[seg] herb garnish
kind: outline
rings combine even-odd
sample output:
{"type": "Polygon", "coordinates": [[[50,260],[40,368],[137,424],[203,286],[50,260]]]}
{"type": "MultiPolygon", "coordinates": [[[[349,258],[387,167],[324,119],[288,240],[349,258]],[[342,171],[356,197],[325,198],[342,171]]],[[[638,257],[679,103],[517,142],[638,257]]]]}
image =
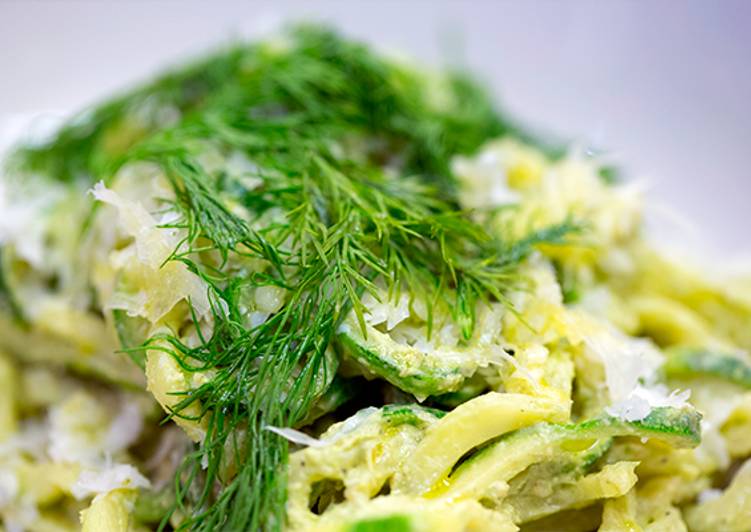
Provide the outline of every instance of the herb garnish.
{"type": "Polygon", "coordinates": [[[518,266],[539,243],[560,243],[572,228],[570,223],[548,228],[511,243],[489,234],[458,207],[449,161],[455,154],[472,152],[488,139],[515,131],[499,118],[487,96],[467,78],[457,75],[431,76],[391,62],[325,29],[306,27],[296,29],[284,44],[238,47],[102,106],[83,120],[65,127],[49,145],[24,150],[21,155],[27,167],[66,181],[108,179],[118,166],[138,159],[159,163],[172,182],[181,219],[173,225],[187,230],[186,241],[172,256],[206,281],[212,303],[213,330],[197,347],[190,347],[179,337],[166,335],[150,340],[151,348],[168,348],[188,371],[209,371],[210,378],[198,388],[187,390],[172,415],[179,416],[188,405],[199,404],[207,425],[206,439],[186,459],[176,476],[176,511],[185,516],[180,528],[203,531],[280,529],[284,522],[286,441],[264,427],[298,425],[334,376],[326,355],[342,320],[353,310],[363,324],[362,293],[375,290],[374,278],[381,278],[391,290],[402,286],[426,300],[428,309],[448,308],[466,340],[472,335],[478,300],[507,301],[505,293],[519,282],[518,266]],[[213,175],[201,166],[196,147],[210,142],[224,153],[241,152],[258,167],[259,187],[250,188],[226,175],[213,175]],[[243,289],[271,285],[285,289],[285,305],[261,324],[249,328],[242,320],[239,302],[243,289]],[[183,118],[170,126],[132,118],[148,101],[176,107],[183,118]],[[258,259],[268,267],[259,272],[230,271],[235,257],[258,259]],[[228,208],[228,198],[244,207],[254,219],[243,219],[228,208]],[[259,227],[254,220],[275,220],[259,227]],[[212,252],[217,261],[201,259],[212,252]]]}

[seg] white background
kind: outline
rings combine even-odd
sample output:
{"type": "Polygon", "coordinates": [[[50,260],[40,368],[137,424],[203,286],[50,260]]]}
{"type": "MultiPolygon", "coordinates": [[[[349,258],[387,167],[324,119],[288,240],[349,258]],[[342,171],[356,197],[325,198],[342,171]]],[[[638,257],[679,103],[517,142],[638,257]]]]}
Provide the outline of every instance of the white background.
{"type": "MultiPolygon", "coordinates": [[[[653,201],[668,204],[692,220],[711,251],[751,253],[751,1],[588,1],[480,2],[418,1],[278,2],[158,1],[0,1],[0,121],[8,122],[33,112],[71,112],[188,55],[230,40],[266,33],[288,20],[320,20],[333,22],[344,31],[389,51],[399,50],[422,61],[439,65],[448,59],[465,63],[492,85],[503,105],[522,121],[564,137],[605,148],[636,177],[649,180],[653,201]]],[[[662,229],[661,233],[684,238],[689,231],[662,229]]]]}

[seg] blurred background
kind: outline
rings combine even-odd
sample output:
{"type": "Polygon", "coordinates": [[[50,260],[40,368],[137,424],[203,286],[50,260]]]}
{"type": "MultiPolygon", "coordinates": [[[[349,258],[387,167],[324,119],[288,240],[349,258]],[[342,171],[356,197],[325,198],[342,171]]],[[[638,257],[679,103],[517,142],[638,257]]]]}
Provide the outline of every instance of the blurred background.
{"type": "Polygon", "coordinates": [[[649,184],[656,235],[673,243],[679,241],[727,256],[751,253],[751,1],[655,0],[648,1],[473,1],[309,1],[73,0],[22,1],[0,0],[0,143],[7,143],[38,114],[65,115],[192,54],[229,41],[271,33],[286,21],[315,20],[332,23],[350,35],[429,64],[464,64],[487,82],[507,111],[536,130],[603,150],[632,176],[649,184]]]}

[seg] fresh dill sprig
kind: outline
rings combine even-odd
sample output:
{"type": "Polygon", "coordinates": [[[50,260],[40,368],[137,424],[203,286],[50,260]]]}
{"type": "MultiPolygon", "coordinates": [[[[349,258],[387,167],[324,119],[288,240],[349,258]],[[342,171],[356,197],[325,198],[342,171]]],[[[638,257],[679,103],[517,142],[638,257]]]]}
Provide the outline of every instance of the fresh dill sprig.
{"type": "Polygon", "coordinates": [[[341,322],[352,310],[363,324],[362,294],[376,291],[375,278],[383,280],[390,289],[405,287],[428,303],[427,308],[446,307],[468,340],[474,328],[476,303],[487,299],[507,303],[507,291],[519,284],[518,266],[539,243],[561,243],[573,227],[566,223],[512,242],[490,235],[459,208],[449,162],[455,154],[473,152],[487,139],[515,131],[495,113],[491,100],[472,81],[458,75],[429,76],[386,60],[326,29],[299,27],[283,45],[258,45],[237,49],[167,77],[95,111],[89,120],[64,128],[54,143],[22,153],[29,168],[56,175],[62,180],[106,178],[119,165],[140,159],[160,164],[172,184],[181,219],[172,226],[185,229],[186,239],[170,258],[184,263],[209,286],[213,323],[211,334],[201,335],[198,347],[170,334],[151,339],[151,348],[168,349],[187,371],[205,371],[210,377],[197,388],[185,390],[172,415],[180,417],[189,405],[199,405],[208,430],[205,439],[186,459],[175,478],[175,511],[183,517],[182,530],[274,530],[284,525],[286,442],[265,427],[298,425],[328,386],[336,369],[329,352],[341,322]],[[241,153],[256,166],[260,185],[252,188],[225,173],[213,174],[200,164],[200,149],[210,143],[224,154],[241,153]],[[183,115],[177,124],[148,127],[112,147],[109,143],[145,102],[155,100],[175,106],[183,115]],[[244,290],[272,285],[284,289],[285,305],[261,324],[250,326],[242,319],[241,301],[244,290]],[[246,258],[266,265],[260,272],[232,268],[246,258]],[[247,220],[229,208],[230,201],[250,214],[247,220]]]}

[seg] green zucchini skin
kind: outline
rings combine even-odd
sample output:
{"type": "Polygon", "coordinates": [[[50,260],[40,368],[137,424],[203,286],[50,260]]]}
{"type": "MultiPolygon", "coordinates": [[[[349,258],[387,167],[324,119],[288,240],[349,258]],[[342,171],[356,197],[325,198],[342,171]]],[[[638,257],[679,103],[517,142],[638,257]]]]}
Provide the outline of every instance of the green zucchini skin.
{"type": "Polygon", "coordinates": [[[611,437],[597,440],[590,446],[582,450],[564,452],[548,461],[538,463],[531,466],[514,479],[510,493],[512,495],[516,492],[523,492],[528,484],[535,481],[542,481],[555,484],[569,482],[573,479],[579,478],[591,472],[600,459],[611,449],[613,441],[611,437]]]}
{"type": "Polygon", "coordinates": [[[695,409],[661,407],[653,409],[646,418],[636,421],[626,421],[609,415],[575,424],[561,425],[542,423],[516,431],[481,450],[460,465],[449,478],[447,483],[440,487],[436,495],[452,498],[473,496],[482,497],[492,484],[507,482],[531,465],[549,460],[579,443],[622,436],[644,437],[657,439],[677,448],[691,448],[699,444],[701,437],[701,414],[695,409]]]}
{"type": "Polygon", "coordinates": [[[402,405],[394,404],[384,406],[381,411],[381,415],[385,422],[391,426],[397,426],[405,424],[417,427],[422,429],[426,424],[425,419],[426,415],[439,419],[445,416],[447,412],[437,409],[414,404],[408,404],[402,405]]]}
{"type": "Polygon", "coordinates": [[[431,397],[431,402],[442,408],[452,409],[480,395],[488,390],[488,385],[480,379],[472,378],[468,378],[458,390],[431,397]]]}
{"type": "Polygon", "coordinates": [[[389,382],[395,386],[418,397],[424,397],[456,391],[464,381],[464,377],[458,367],[433,367],[425,363],[411,365],[408,369],[400,365],[398,358],[391,354],[387,353],[383,346],[376,346],[372,340],[363,338],[361,334],[352,332],[343,332],[338,335],[338,345],[344,354],[354,359],[368,370],[389,382]]]}
{"type": "Polygon", "coordinates": [[[351,524],[346,530],[349,532],[412,532],[414,529],[412,525],[411,520],[408,516],[396,514],[390,516],[371,518],[361,520],[351,524]]]}
{"type": "Polygon", "coordinates": [[[747,389],[751,389],[751,366],[732,356],[700,349],[684,349],[675,350],[671,353],[663,367],[666,376],[673,378],[688,378],[700,376],[706,376],[715,377],[735,384],[747,389]]]}
{"type": "Polygon", "coordinates": [[[621,436],[652,437],[678,448],[694,447],[701,442],[701,414],[692,409],[678,409],[667,407],[659,407],[653,409],[646,418],[636,421],[626,421],[610,416],[601,417],[575,424],[559,425],[544,423],[518,430],[495,444],[487,447],[465,462],[467,465],[489,454],[499,445],[516,444],[538,439],[548,440],[551,446],[584,440],[610,438],[621,436]]]}
{"type": "Polygon", "coordinates": [[[579,434],[586,437],[590,434],[597,437],[633,436],[655,438],[675,447],[682,448],[696,447],[701,442],[701,414],[694,409],[684,408],[657,407],[652,409],[650,413],[642,420],[626,421],[611,416],[607,416],[576,424],[563,426],[563,430],[570,432],[574,438],[579,434]]]}

